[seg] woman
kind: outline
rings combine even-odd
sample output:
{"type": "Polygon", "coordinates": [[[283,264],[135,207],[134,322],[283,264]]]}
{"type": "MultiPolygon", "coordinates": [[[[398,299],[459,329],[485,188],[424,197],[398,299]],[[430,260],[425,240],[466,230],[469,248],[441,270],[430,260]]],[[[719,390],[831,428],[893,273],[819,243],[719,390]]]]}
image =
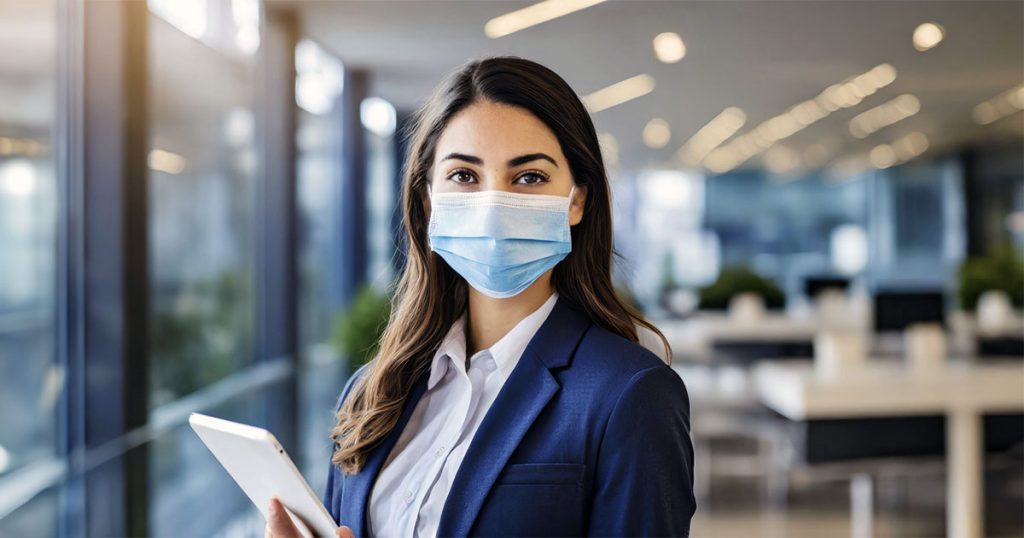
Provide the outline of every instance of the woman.
{"type": "MultiPolygon", "coordinates": [[[[544,66],[513,56],[472,61],[446,79],[416,115],[402,189],[407,262],[395,288],[392,313],[376,357],[354,373],[339,398],[333,459],[323,502],[342,527],[338,536],[457,536],[686,535],[695,509],[688,395],[682,380],[660,357],[638,344],[638,327],[656,333],[669,355],[664,335],[616,296],[611,283],[612,231],[609,187],[593,123],[584,106],[565,81],[544,66]]],[[[275,535],[295,532],[286,516],[274,516],[270,526],[275,535]]]]}

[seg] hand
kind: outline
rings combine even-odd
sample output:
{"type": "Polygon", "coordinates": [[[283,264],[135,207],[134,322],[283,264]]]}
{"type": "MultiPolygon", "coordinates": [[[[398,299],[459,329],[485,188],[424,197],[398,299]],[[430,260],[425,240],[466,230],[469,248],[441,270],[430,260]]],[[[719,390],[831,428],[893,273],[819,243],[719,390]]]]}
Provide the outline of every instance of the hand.
{"type": "MultiPolygon", "coordinates": [[[[269,514],[267,525],[265,531],[265,538],[301,538],[303,535],[293,522],[278,499],[274,496],[270,502],[268,514],[269,514]]],[[[335,530],[335,538],[355,538],[353,531],[347,526],[342,526],[335,530]]],[[[314,534],[310,532],[309,535],[314,534]]]]}

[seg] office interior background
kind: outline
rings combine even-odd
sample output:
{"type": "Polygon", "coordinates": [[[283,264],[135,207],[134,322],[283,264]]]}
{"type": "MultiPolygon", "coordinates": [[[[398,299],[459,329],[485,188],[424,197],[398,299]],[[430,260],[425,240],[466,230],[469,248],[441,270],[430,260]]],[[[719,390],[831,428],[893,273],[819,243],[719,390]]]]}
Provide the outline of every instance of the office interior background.
{"type": "Polygon", "coordinates": [[[692,530],[695,536],[1021,536],[1024,532],[1024,319],[1022,315],[1024,222],[1024,3],[1017,1],[607,1],[0,0],[0,536],[263,536],[263,519],[186,424],[193,410],[266,427],[276,433],[317,493],[322,493],[328,467],[333,404],[349,375],[369,354],[402,258],[397,201],[403,155],[402,127],[443,75],[470,58],[511,53],[541,62],[565,77],[593,112],[613,190],[617,287],[667,334],[691,399],[698,507],[692,530]]]}

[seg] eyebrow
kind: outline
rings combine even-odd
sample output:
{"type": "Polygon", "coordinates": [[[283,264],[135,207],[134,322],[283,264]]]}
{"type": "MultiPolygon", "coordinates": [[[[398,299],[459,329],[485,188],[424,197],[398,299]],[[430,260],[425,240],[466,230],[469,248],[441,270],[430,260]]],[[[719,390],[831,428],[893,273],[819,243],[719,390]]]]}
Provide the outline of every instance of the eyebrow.
{"type": "MultiPolygon", "coordinates": [[[[507,164],[511,167],[517,166],[528,162],[540,159],[547,160],[557,167],[559,166],[554,159],[545,153],[538,152],[519,156],[509,160],[507,164]]],[[[483,160],[476,156],[453,152],[445,156],[441,161],[452,159],[459,159],[474,164],[479,165],[483,165],[483,160]]]]}

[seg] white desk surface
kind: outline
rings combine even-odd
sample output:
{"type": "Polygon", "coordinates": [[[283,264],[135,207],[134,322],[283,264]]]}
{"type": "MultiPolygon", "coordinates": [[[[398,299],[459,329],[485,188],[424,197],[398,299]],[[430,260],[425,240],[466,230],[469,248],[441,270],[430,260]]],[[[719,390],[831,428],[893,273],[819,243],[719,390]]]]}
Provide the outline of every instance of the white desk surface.
{"type": "Polygon", "coordinates": [[[779,341],[812,339],[823,325],[816,319],[794,319],[783,314],[768,314],[757,320],[746,322],[731,321],[726,315],[703,314],[686,320],[659,323],[659,328],[676,338],[706,341],[715,340],[746,340],[779,341]]]}
{"type": "Polygon", "coordinates": [[[1024,336],[1024,316],[1016,311],[997,327],[980,328],[977,318],[973,313],[961,311],[955,311],[949,315],[949,321],[952,328],[965,333],[970,337],[982,337],[995,338],[1006,337],[1019,338],[1024,336]]]}
{"type": "Polygon", "coordinates": [[[832,378],[823,378],[816,373],[813,364],[759,363],[754,369],[754,389],[762,403],[792,420],[823,418],[857,418],[930,414],[941,414],[947,418],[947,535],[956,538],[976,538],[984,536],[983,414],[987,412],[1019,412],[1024,409],[1024,360],[1019,357],[1002,361],[949,361],[942,370],[931,372],[912,372],[903,361],[882,361],[875,359],[857,369],[832,378]]]}
{"type": "MultiPolygon", "coordinates": [[[[710,341],[785,341],[811,339],[820,331],[827,328],[859,329],[867,333],[871,331],[870,315],[857,309],[852,309],[849,316],[826,323],[821,317],[812,310],[803,309],[796,312],[768,311],[762,318],[744,322],[738,322],[729,318],[724,312],[702,312],[688,319],[657,319],[658,326],[670,340],[685,343],[702,343],[710,341]]],[[[973,316],[963,312],[951,312],[949,320],[952,332],[963,332],[972,337],[976,334],[983,336],[1024,336],[1024,316],[1016,315],[1000,330],[987,332],[979,330],[973,316]]]]}
{"type": "Polygon", "coordinates": [[[848,320],[843,322],[825,323],[814,317],[796,318],[782,314],[767,314],[761,319],[745,322],[736,322],[723,315],[702,314],[702,315],[684,320],[658,321],[657,326],[675,346],[675,342],[704,343],[714,341],[777,341],[810,340],[823,329],[835,328],[868,331],[867,324],[858,320],[848,320]]]}
{"type": "Polygon", "coordinates": [[[867,335],[868,325],[865,321],[855,317],[840,325],[834,323],[826,324],[822,320],[810,315],[796,317],[782,312],[769,312],[759,319],[751,321],[739,322],[732,320],[725,314],[702,313],[691,318],[680,320],[660,320],[656,323],[669,341],[674,352],[694,360],[710,361],[712,345],[717,342],[752,343],[778,343],[798,341],[811,342],[822,329],[839,327],[864,331],[867,335]]]}
{"type": "Polygon", "coordinates": [[[951,361],[942,372],[912,373],[902,361],[874,359],[862,368],[832,379],[817,376],[812,363],[759,363],[754,370],[754,388],[760,400],[770,408],[792,420],[804,419],[934,414],[943,414],[960,410],[979,412],[1024,411],[1024,360],[1017,360],[971,362],[951,361]]]}

